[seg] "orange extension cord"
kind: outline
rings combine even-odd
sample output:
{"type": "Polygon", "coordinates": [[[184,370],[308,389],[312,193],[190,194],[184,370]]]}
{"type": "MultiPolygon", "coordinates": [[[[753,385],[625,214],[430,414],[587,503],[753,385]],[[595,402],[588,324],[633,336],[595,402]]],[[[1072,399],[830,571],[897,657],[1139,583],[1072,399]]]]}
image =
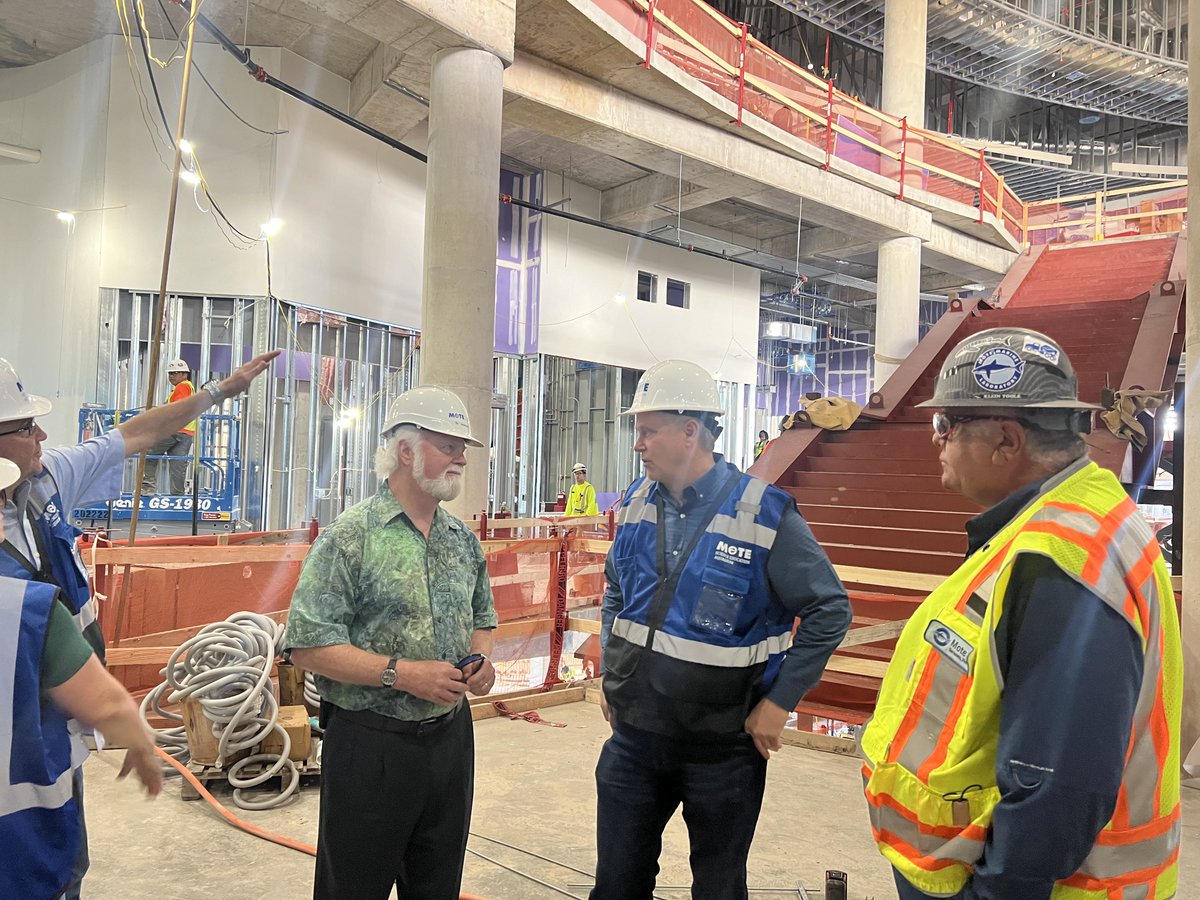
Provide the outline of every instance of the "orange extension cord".
{"type": "MultiPolygon", "coordinates": [[[[316,847],[262,829],[236,816],[216,799],[188,768],[157,746],[156,751],[162,758],[179,772],[198,792],[229,824],[251,835],[310,856],[316,857],[316,847]]],[[[460,893],[459,900],[485,900],[475,895],[460,893]]]]}

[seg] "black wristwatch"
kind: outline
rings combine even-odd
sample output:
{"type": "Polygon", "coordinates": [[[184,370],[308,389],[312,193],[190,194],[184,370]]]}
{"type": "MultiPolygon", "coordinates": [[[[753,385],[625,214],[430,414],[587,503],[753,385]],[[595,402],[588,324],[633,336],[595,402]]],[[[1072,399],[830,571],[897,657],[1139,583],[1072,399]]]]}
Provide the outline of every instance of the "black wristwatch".
{"type": "Polygon", "coordinates": [[[394,686],[397,679],[396,664],[400,657],[397,653],[389,659],[387,665],[381,674],[380,679],[382,685],[389,688],[394,686]]]}

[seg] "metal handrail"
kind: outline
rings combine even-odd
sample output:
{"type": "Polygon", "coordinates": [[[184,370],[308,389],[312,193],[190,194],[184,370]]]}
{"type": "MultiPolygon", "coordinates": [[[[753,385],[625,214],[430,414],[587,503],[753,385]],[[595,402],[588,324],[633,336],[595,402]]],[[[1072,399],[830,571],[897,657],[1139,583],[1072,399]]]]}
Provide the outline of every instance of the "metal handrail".
{"type": "MultiPolygon", "coordinates": [[[[736,46],[737,66],[688,31],[660,7],[666,0],[593,0],[599,8],[631,8],[644,17],[646,23],[644,67],[649,68],[655,56],[662,58],[661,42],[665,36],[672,52],[686,55],[720,79],[727,79],[737,110],[736,125],[742,125],[746,113],[764,122],[768,120],[746,104],[748,90],[802,116],[806,127],[783,129],[826,155],[822,168],[828,169],[836,156],[836,137],[844,138],[898,166],[898,177],[872,172],[897,184],[897,198],[906,200],[906,180],[914,175],[923,179],[922,191],[963,203],[964,190],[974,196],[980,224],[989,213],[1001,228],[1026,246],[1032,234],[1088,221],[1076,219],[1030,224],[1030,216],[1045,210],[1091,201],[1097,205],[1090,218],[1094,240],[1104,240],[1104,225],[1113,221],[1187,215],[1187,205],[1149,212],[1106,213],[1103,207],[1108,200],[1135,194],[1184,188],[1186,180],[1025,203],[986,160],[982,150],[970,149],[952,137],[921,128],[869,106],[833,86],[748,34],[746,23],[736,22],[701,0],[675,0],[693,6],[716,23],[736,46]],[[787,70],[787,75],[812,88],[812,98],[821,97],[824,109],[810,99],[790,97],[785,86],[768,81],[746,69],[752,55],[787,70]],[[913,145],[955,153],[970,163],[965,172],[955,172],[922,158],[926,154],[908,152],[913,145]],[[844,123],[846,110],[853,114],[852,125],[859,126],[859,114],[870,118],[869,127],[895,130],[899,137],[899,151],[844,123]],[[825,133],[809,137],[810,126],[824,127],[825,133]],[[948,187],[928,176],[952,183],[948,187]],[[687,54],[684,45],[698,55],[687,54]]],[[[839,159],[839,166],[863,168],[851,160],[839,159]]]]}

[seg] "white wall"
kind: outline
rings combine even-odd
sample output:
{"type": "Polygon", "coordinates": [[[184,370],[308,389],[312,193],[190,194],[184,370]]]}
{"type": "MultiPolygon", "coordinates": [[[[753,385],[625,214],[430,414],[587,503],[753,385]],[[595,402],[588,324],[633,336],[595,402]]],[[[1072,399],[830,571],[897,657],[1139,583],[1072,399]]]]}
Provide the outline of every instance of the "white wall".
{"type": "Polygon", "coordinates": [[[96,210],[103,205],[105,137],[109,91],[109,57],[106,42],[96,42],[38,66],[0,71],[0,141],[41,150],[41,161],[33,165],[0,160],[0,317],[0,355],[13,363],[28,390],[52,398],[56,409],[41,420],[53,443],[74,442],[79,401],[95,387],[98,320],[98,274],[105,213],[96,210]],[[57,220],[53,209],[75,211],[74,229],[57,220]]]}
{"type": "MultiPolygon", "coordinates": [[[[424,230],[425,164],[299,101],[281,95],[280,126],[290,132],[279,140],[272,214],[285,220],[284,228],[272,243],[273,290],[277,297],[402,325],[420,325],[424,230]]],[[[349,83],[317,68],[284,50],[284,79],[345,111],[349,83]]]]}
{"type": "MultiPolygon", "coordinates": [[[[755,383],[760,275],[753,269],[547,215],[543,227],[539,349],[543,353],[640,369],[666,358],[683,358],[698,363],[725,381],[755,383]],[[667,277],[691,284],[690,309],[673,308],[665,304],[667,277]],[[636,299],[638,269],[658,274],[659,297],[653,305],[636,299]]],[[[599,216],[599,191],[550,175],[546,179],[547,205],[569,196],[565,210],[591,218],[599,216]]]]}
{"type": "MultiPolygon", "coordinates": [[[[211,189],[227,216],[241,232],[258,238],[261,224],[276,216],[286,223],[271,245],[272,293],[283,299],[406,325],[419,324],[425,172],[423,164],[249,77],[242,66],[217,46],[206,44],[195,47],[196,60],[223,97],[244,119],[265,130],[287,132],[272,136],[254,132],[232,116],[197,77],[191,79],[186,130],[211,189]]],[[[165,143],[156,151],[144,121],[122,43],[114,51],[106,194],[109,202],[126,208],[112,213],[104,247],[102,279],[106,286],[157,290],[160,277],[162,239],[170,184],[169,153],[165,143]]],[[[212,216],[201,213],[189,190],[181,193],[169,284],[172,290],[196,293],[259,295],[267,293],[264,246],[237,247],[223,236],[212,216]]],[[[344,112],[350,84],[283,49],[253,49],[254,60],[282,79],[344,112]]],[[[175,128],[182,66],[155,71],[168,121],[175,128]]],[[[150,93],[143,68],[135,68],[144,92],[150,93]]],[[[156,55],[165,56],[171,45],[155,44],[156,55]]]]}
{"type": "MultiPolygon", "coordinates": [[[[29,389],[55,399],[57,409],[45,422],[52,445],[74,441],[79,404],[95,399],[100,288],[107,287],[156,292],[160,282],[172,156],[139,52],[129,59],[123,40],[114,35],[37,66],[0,71],[0,141],[43,150],[37,165],[0,161],[0,263],[5,274],[0,289],[0,354],[14,363],[29,389]],[[77,212],[74,232],[56,220],[53,208],[77,212]]],[[[224,108],[194,72],[191,81],[186,129],[213,194],[236,227],[257,239],[261,224],[274,216],[285,220],[284,228],[272,242],[273,294],[283,299],[410,326],[419,326],[425,178],[424,165],[249,77],[239,64],[213,44],[196,44],[195,60],[222,96],[245,120],[276,135],[255,133],[224,108]]],[[[185,185],[179,197],[168,288],[174,292],[259,296],[267,293],[265,245],[230,241],[185,185]]],[[[255,48],[253,57],[269,71],[343,111],[348,101],[349,83],[284,50],[255,48]]],[[[182,61],[154,72],[171,134],[177,121],[182,61]]],[[[154,54],[165,59],[173,45],[155,41],[154,54]]]]}

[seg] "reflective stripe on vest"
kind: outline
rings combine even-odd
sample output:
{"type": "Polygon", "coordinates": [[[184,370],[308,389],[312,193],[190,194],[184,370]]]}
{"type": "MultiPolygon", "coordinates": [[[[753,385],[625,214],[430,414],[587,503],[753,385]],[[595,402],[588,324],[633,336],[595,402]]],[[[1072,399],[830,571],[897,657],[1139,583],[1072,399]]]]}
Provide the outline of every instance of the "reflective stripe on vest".
{"type": "Polygon", "coordinates": [[[38,582],[0,577],[0,695],[12,700],[0,705],[0,824],[0,841],[7,861],[0,869],[0,897],[51,897],[66,883],[79,838],[78,812],[72,798],[73,772],[87,755],[83,743],[70,733],[64,715],[40,695],[41,660],[50,613],[58,592],[54,586],[38,582]]]}
{"type": "Polygon", "coordinates": [[[1115,812],[1079,871],[1056,886],[1052,897],[1073,899],[1147,896],[1162,900],[1174,895],[1179,837],[1179,728],[1182,678],[1179,628],[1169,577],[1154,537],[1114,477],[1085,459],[1052,479],[1035,499],[924,601],[905,628],[881,687],[875,715],[862,734],[865,786],[874,834],[881,851],[913,885],[934,896],[950,896],[962,889],[982,852],[999,792],[994,778],[1003,681],[998,668],[995,634],[1015,559],[1023,552],[1046,556],[1122,616],[1137,635],[1145,651],[1142,687],[1134,716],[1131,745],[1115,812]]]}
{"type": "MultiPolygon", "coordinates": [[[[658,514],[655,483],[644,479],[631,486],[620,512],[617,537],[612,550],[624,606],[615,619],[605,653],[605,688],[610,704],[627,724],[643,727],[634,721],[644,698],[653,698],[646,709],[663,702],[677,711],[703,694],[706,699],[706,720],[694,729],[706,733],[741,733],[749,701],[772,685],[790,642],[794,618],[772,594],[766,572],[767,559],[790,496],[776,488],[727,466],[726,477],[736,481],[686,560],[667,555],[667,572],[660,572],[657,551],[658,514]],[[658,610],[659,625],[650,620],[659,587],[680,566],[668,608],[658,610]]],[[[661,727],[688,730],[683,711],[679,722],[661,727]]]]}

